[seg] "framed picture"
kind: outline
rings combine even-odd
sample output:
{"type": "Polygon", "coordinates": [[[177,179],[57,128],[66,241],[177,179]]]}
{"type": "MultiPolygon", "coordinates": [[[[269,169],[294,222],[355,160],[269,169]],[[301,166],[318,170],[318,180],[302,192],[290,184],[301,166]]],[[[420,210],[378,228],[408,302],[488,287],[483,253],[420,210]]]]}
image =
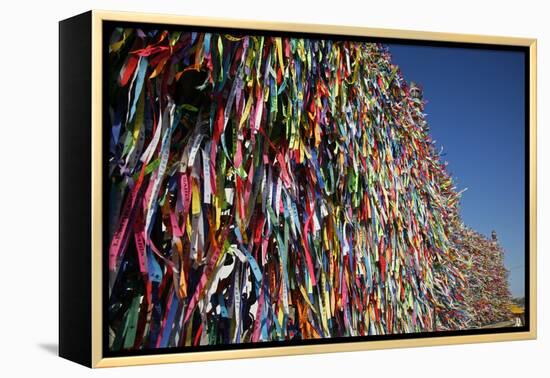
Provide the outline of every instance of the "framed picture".
{"type": "Polygon", "coordinates": [[[536,39],[449,34],[327,25],[273,23],[159,15],[92,11],[60,22],[60,356],[88,366],[97,367],[527,339],[536,338],[536,39]]]}

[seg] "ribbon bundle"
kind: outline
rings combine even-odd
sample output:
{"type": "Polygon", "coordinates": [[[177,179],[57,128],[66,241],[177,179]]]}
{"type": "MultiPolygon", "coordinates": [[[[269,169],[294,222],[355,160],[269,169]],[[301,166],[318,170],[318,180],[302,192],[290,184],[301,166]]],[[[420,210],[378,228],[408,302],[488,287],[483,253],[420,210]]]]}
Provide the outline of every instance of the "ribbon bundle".
{"type": "Polygon", "coordinates": [[[508,271],[504,268],[503,257],[503,250],[499,245],[495,234],[492,240],[461,224],[453,238],[457,247],[461,251],[462,261],[460,268],[464,273],[467,284],[464,293],[464,301],[471,318],[471,327],[481,327],[509,321],[511,317],[510,307],[513,302],[508,287],[508,271]]]}
{"type": "Polygon", "coordinates": [[[112,351],[123,350],[417,332],[465,328],[472,321],[463,294],[468,284],[459,268],[467,263],[455,241],[459,197],[428,133],[421,100],[413,95],[385,48],[377,43],[132,29],[114,29],[109,46],[109,111],[111,122],[109,162],[109,344],[112,351]]]}

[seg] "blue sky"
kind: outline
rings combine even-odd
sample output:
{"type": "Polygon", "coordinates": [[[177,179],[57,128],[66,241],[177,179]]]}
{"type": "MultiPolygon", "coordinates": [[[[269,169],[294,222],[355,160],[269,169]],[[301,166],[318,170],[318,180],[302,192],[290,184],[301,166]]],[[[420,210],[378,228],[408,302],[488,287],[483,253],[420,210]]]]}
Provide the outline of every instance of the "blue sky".
{"type": "Polygon", "coordinates": [[[406,80],[418,83],[422,88],[427,105],[425,109],[432,136],[443,149],[449,170],[453,176],[458,189],[469,188],[463,195],[461,205],[461,215],[466,225],[489,237],[492,230],[496,230],[499,241],[505,251],[505,266],[510,272],[510,288],[513,296],[523,296],[525,267],[524,254],[525,161],[524,56],[522,52],[389,44],[392,62],[398,65],[406,80]]]}

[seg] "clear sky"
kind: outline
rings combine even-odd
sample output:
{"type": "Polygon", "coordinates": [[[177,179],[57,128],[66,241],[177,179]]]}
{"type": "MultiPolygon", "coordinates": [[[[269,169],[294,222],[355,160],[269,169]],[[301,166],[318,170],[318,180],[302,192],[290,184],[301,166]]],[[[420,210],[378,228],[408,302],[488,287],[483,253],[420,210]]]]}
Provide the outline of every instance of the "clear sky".
{"type": "Polygon", "coordinates": [[[453,176],[458,189],[468,188],[462,197],[461,214],[466,225],[489,237],[492,230],[496,230],[499,241],[505,252],[505,266],[510,272],[510,288],[513,296],[523,296],[525,267],[524,255],[525,219],[525,150],[524,73],[525,67],[524,56],[522,52],[389,44],[392,62],[399,66],[407,82],[413,81],[421,85],[427,105],[425,109],[432,136],[439,148],[443,147],[444,158],[449,164],[449,171],[453,176]]]}

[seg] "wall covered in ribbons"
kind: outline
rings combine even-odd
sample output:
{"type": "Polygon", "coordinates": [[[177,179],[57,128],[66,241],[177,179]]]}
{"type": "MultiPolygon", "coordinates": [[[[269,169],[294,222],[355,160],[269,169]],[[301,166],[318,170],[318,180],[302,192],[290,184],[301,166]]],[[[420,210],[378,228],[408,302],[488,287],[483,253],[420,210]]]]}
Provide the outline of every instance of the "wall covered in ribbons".
{"type": "MultiPolygon", "coordinates": [[[[505,265],[508,249],[506,231],[484,236],[492,220],[469,223],[461,206],[470,191],[484,191],[483,181],[463,192],[431,132],[428,91],[405,77],[388,44],[351,38],[217,31],[120,25],[108,28],[105,71],[106,159],[104,171],[107,203],[105,330],[108,351],[112,353],[251,344],[281,344],[321,339],[360,340],[390,335],[433,334],[516,325],[511,309],[517,293],[512,293],[509,276],[515,272],[505,265]]],[[[485,189],[487,197],[496,195],[485,189]]]]}

